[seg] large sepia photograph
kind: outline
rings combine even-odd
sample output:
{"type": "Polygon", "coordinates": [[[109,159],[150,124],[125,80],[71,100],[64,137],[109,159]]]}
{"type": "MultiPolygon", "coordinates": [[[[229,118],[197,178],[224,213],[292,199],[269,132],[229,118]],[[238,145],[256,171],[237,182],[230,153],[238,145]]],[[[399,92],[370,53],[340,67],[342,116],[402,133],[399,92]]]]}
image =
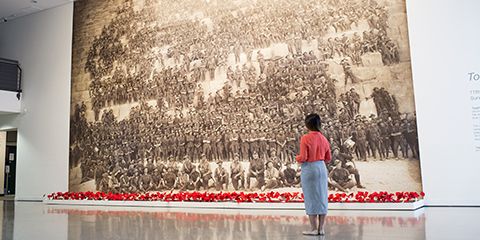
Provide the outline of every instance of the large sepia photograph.
{"type": "Polygon", "coordinates": [[[72,54],[72,76],[69,191],[98,191],[115,193],[161,191],[300,191],[300,167],[294,159],[299,152],[300,138],[307,130],[304,125],[304,117],[310,113],[320,114],[322,121],[322,132],[331,143],[332,161],[327,165],[330,192],[387,191],[422,191],[420,163],[405,0],[117,0],[77,0],[74,5],[74,24],[72,54]]]}

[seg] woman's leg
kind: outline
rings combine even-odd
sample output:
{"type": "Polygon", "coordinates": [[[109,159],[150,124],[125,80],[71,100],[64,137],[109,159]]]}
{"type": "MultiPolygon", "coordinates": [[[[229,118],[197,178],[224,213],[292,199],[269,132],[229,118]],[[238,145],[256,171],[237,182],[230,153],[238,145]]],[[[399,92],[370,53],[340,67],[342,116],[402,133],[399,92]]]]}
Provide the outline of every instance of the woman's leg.
{"type": "Polygon", "coordinates": [[[318,215],[319,222],[318,227],[319,234],[323,235],[325,232],[324,228],[326,217],[328,215],[324,214],[326,215],[318,215]]]}
{"type": "Polygon", "coordinates": [[[317,218],[321,219],[320,218],[321,215],[309,215],[309,218],[311,226],[311,230],[314,231],[318,231],[317,218]]]}

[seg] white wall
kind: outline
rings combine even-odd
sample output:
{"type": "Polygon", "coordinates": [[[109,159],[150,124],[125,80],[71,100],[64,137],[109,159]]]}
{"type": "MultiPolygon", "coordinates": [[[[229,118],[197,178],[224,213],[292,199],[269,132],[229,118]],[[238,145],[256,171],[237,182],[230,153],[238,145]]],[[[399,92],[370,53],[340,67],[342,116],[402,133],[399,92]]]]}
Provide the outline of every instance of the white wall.
{"type": "MultiPolygon", "coordinates": [[[[471,114],[472,104],[469,98],[468,89],[474,87],[468,80],[468,72],[480,72],[480,33],[477,28],[480,23],[480,2],[475,0],[407,0],[407,5],[413,74],[417,109],[423,185],[427,195],[426,200],[428,205],[480,205],[480,193],[475,185],[480,167],[480,152],[475,152],[472,130],[473,124],[471,114]]],[[[18,128],[17,199],[39,199],[44,193],[68,190],[68,136],[70,89],[72,15],[73,3],[0,25],[0,56],[21,61],[24,72],[23,88],[24,90],[22,110],[27,111],[15,116],[0,115],[0,129],[18,128]]]]}
{"type": "Polygon", "coordinates": [[[407,6],[414,85],[417,112],[423,186],[426,195],[426,204],[431,205],[480,205],[480,193],[478,183],[478,179],[480,168],[480,152],[475,150],[473,136],[472,103],[470,99],[469,88],[480,89],[480,81],[476,85],[469,81],[468,72],[480,72],[480,0],[407,0],[407,6]]]}
{"type": "Polygon", "coordinates": [[[68,167],[70,87],[73,2],[62,6],[8,22],[0,25],[0,56],[5,58],[18,60],[23,70],[22,86],[23,90],[22,103],[22,113],[18,115],[0,115],[0,129],[18,128],[17,152],[16,199],[29,200],[40,199],[46,193],[68,190],[68,167]]]}

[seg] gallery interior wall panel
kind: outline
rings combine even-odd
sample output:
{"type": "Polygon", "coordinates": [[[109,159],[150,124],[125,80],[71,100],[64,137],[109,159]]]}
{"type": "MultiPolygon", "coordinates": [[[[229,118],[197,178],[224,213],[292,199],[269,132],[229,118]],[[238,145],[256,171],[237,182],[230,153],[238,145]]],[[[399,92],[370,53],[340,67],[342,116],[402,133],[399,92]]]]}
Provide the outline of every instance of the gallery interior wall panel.
{"type": "Polygon", "coordinates": [[[476,189],[475,182],[480,164],[480,111],[480,69],[479,61],[480,51],[480,35],[479,31],[473,31],[480,21],[480,16],[475,12],[480,6],[480,2],[471,0],[457,1],[450,0],[436,1],[431,0],[421,1],[407,0],[408,18],[412,57],[413,74],[415,87],[416,105],[418,112],[418,125],[422,159],[421,166],[424,191],[426,192],[426,204],[431,205],[461,205],[480,205],[480,193],[476,189]]]}
{"type": "MultiPolygon", "coordinates": [[[[41,200],[44,194],[56,191],[68,191],[69,128],[70,110],[70,90],[73,11],[73,2],[64,5],[19,18],[0,24],[0,57],[18,60],[22,68],[22,82],[21,113],[15,114],[0,114],[0,130],[18,130],[15,190],[15,199],[20,200],[41,200]]],[[[5,103],[0,101],[0,105],[5,103]]]]}
{"type": "Polygon", "coordinates": [[[363,1],[349,0],[296,1],[276,0],[254,1],[247,0],[231,1],[207,0],[203,1],[121,0],[102,1],[80,0],[75,2],[72,56],[72,73],[69,187],[71,191],[137,192],[170,190],[245,191],[271,190],[280,191],[300,191],[298,166],[295,161],[301,135],[306,132],[302,122],[306,114],[316,112],[322,117],[322,132],[331,142],[334,159],[328,166],[332,178],[331,191],[422,191],[415,105],[413,90],[405,0],[367,0],[363,1]]]}

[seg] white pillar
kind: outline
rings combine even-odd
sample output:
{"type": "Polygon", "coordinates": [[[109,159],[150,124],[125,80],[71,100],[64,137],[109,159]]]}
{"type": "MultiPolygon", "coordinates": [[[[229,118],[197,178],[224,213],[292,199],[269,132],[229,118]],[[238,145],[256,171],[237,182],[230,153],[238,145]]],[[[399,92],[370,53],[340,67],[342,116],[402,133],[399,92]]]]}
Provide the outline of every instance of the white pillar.
{"type": "Polygon", "coordinates": [[[5,166],[6,150],[7,132],[3,131],[0,131],[0,194],[4,194],[4,184],[5,166]]]}

